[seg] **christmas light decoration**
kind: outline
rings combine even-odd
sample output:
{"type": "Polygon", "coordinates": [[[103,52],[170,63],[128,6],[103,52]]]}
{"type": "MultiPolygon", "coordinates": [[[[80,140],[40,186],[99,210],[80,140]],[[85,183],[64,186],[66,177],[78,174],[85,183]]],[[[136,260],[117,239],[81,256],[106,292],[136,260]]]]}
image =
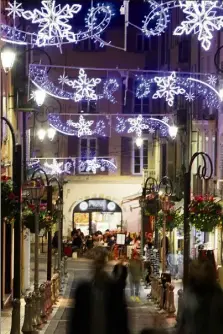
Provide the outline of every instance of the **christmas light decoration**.
{"type": "Polygon", "coordinates": [[[150,88],[152,80],[150,80],[146,79],[141,76],[141,77],[137,79],[139,82],[139,83],[136,89],[136,96],[138,99],[142,99],[143,98],[148,97],[148,96],[150,92],[150,88]]]}
{"type": "Polygon", "coordinates": [[[179,1],[181,9],[182,9],[184,14],[186,14],[186,20],[180,23],[182,24],[176,28],[173,33],[175,35],[180,35],[184,34],[188,35],[193,32],[194,34],[198,34],[198,40],[201,41],[201,44],[204,50],[208,51],[211,45],[211,40],[213,37],[213,32],[217,30],[218,32],[223,26],[223,16],[218,16],[218,7],[222,8],[222,4],[218,6],[218,1],[210,1],[204,0],[199,2],[195,1],[179,1]]]}
{"type": "Polygon", "coordinates": [[[149,126],[145,124],[143,119],[142,115],[140,115],[136,118],[128,118],[127,120],[130,124],[130,126],[128,130],[128,134],[129,133],[135,132],[138,137],[141,137],[142,133],[142,131],[149,128],[149,126]]]}
{"type": "Polygon", "coordinates": [[[108,170],[112,172],[115,172],[117,169],[117,167],[114,162],[113,159],[108,160],[108,159],[94,157],[93,159],[81,160],[79,163],[79,171],[83,173],[91,173],[96,174],[98,170],[102,172],[108,170]]]}
{"type": "Polygon", "coordinates": [[[210,85],[214,87],[216,86],[217,82],[217,77],[213,75],[209,75],[207,79],[207,81],[209,84],[210,85]]]}
{"type": "Polygon", "coordinates": [[[42,6],[40,10],[36,8],[33,10],[25,10],[22,8],[22,4],[15,1],[10,2],[6,10],[8,12],[8,16],[12,16],[14,22],[12,27],[5,24],[1,24],[0,29],[0,33],[1,39],[7,42],[16,44],[27,45],[27,44],[39,46],[56,46],[69,43],[76,43],[90,38],[99,43],[102,48],[105,45],[109,45],[110,43],[103,40],[101,37],[102,32],[107,28],[113,15],[110,6],[103,4],[99,4],[96,6],[91,6],[85,19],[85,29],[77,32],[72,32],[72,25],[68,23],[71,18],[81,10],[82,6],[78,4],[69,5],[67,4],[63,6],[54,0],[44,0],[40,2],[42,6]],[[15,20],[18,17],[29,21],[33,24],[37,24],[39,29],[36,33],[31,33],[27,31],[23,31],[16,27],[15,20]]]}
{"type": "Polygon", "coordinates": [[[75,166],[75,162],[74,160],[72,164],[70,161],[69,161],[65,163],[63,161],[59,162],[58,163],[57,159],[53,159],[52,163],[44,162],[44,164],[43,165],[46,172],[47,173],[51,175],[59,175],[64,173],[67,174],[71,174],[71,168],[75,166]]]}
{"type": "Polygon", "coordinates": [[[162,120],[164,123],[168,123],[169,121],[169,117],[165,116],[162,118],[162,120]]]}
{"type": "Polygon", "coordinates": [[[152,98],[155,99],[165,97],[166,101],[167,102],[169,106],[173,106],[175,95],[184,94],[186,90],[178,86],[176,86],[176,74],[177,73],[173,72],[167,77],[155,77],[154,80],[159,88],[153,95],[152,98]]]}
{"type": "Polygon", "coordinates": [[[46,97],[46,93],[45,91],[41,89],[38,89],[34,91],[31,94],[31,99],[34,99],[37,105],[38,107],[39,105],[39,107],[43,105],[44,102],[46,97]]]}
{"type": "Polygon", "coordinates": [[[67,123],[67,125],[71,126],[78,129],[78,137],[85,136],[93,135],[92,134],[92,129],[91,131],[90,126],[95,122],[93,121],[86,121],[82,115],[79,117],[79,121],[80,122],[76,123],[71,120],[68,120],[67,123]]]}
{"type": "Polygon", "coordinates": [[[194,93],[190,92],[185,94],[185,99],[189,102],[190,102],[194,101],[195,97],[194,93]]]}
{"type": "Polygon", "coordinates": [[[113,95],[114,92],[118,90],[119,86],[119,85],[116,79],[110,79],[106,81],[105,82],[103,88],[103,94],[110,102],[115,103],[116,101],[115,97],[113,95]]]}
{"type": "Polygon", "coordinates": [[[65,83],[69,86],[70,86],[77,91],[74,94],[74,101],[77,102],[83,99],[88,100],[97,100],[97,95],[95,92],[95,87],[101,82],[101,78],[94,78],[88,79],[84,69],[80,69],[79,72],[78,80],[67,80],[65,83]]]}
{"type": "Polygon", "coordinates": [[[83,135],[94,135],[103,137],[108,136],[109,136],[110,131],[109,126],[109,118],[101,116],[100,115],[101,119],[97,118],[94,122],[92,119],[92,115],[91,114],[91,119],[90,121],[86,121],[84,117],[82,115],[79,117],[79,121],[77,122],[71,119],[69,119],[64,122],[60,119],[64,116],[63,115],[53,114],[50,113],[48,116],[48,121],[50,126],[59,132],[66,135],[73,136],[77,136],[79,137],[83,135]],[[85,128],[79,128],[82,126],[82,122],[84,127],[85,128]],[[88,122],[92,122],[89,126],[88,122]],[[86,126],[86,122],[88,126],[86,126]],[[81,135],[81,133],[85,133],[83,134],[81,135]],[[81,117],[81,122],[80,120],[81,117]],[[91,125],[91,130],[90,128],[91,125]]]}

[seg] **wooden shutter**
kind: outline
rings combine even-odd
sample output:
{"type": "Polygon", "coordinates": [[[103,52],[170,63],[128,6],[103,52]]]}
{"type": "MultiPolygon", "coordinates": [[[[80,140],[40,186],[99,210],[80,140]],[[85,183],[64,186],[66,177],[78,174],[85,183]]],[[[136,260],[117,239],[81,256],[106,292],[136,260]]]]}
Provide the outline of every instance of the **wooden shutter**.
{"type": "Polygon", "coordinates": [[[132,149],[133,151],[132,144],[132,138],[126,137],[122,137],[121,140],[121,175],[131,175],[132,173],[131,169],[132,163],[132,149]]]}
{"type": "Polygon", "coordinates": [[[75,136],[69,136],[68,139],[68,157],[78,157],[79,155],[79,141],[77,137],[75,136]]]}
{"type": "MultiPolygon", "coordinates": [[[[108,158],[109,154],[109,137],[99,137],[97,140],[97,149],[98,147],[97,156],[99,157],[108,158]]],[[[108,170],[107,170],[103,172],[97,171],[97,174],[107,175],[108,174],[108,170]]]]}

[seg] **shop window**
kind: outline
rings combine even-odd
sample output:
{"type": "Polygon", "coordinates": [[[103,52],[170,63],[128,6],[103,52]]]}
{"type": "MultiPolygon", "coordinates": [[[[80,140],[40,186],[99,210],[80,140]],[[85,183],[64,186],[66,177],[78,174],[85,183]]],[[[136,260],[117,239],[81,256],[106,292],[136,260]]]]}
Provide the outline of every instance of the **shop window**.
{"type": "Polygon", "coordinates": [[[139,149],[135,143],[134,141],[133,146],[133,157],[132,155],[133,161],[133,168],[132,173],[142,175],[144,169],[148,169],[148,140],[143,140],[143,143],[141,147],[139,149]]]}

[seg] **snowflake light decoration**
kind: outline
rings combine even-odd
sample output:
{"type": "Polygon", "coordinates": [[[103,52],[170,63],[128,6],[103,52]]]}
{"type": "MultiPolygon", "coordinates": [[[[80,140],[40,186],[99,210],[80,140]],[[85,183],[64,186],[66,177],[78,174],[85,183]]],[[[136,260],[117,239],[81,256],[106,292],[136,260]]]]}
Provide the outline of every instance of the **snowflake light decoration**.
{"type": "Polygon", "coordinates": [[[95,91],[95,87],[101,82],[101,78],[90,78],[92,79],[87,78],[87,74],[86,74],[84,69],[80,69],[79,72],[78,80],[70,80],[66,81],[66,84],[76,90],[74,94],[74,101],[77,102],[83,99],[90,100],[97,100],[97,95],[95,91]]]}
{"type": "Polygon", "coordinates": [[[150,81],[145,79],[146,78],[141,78],[140,82],[136,89],[136,96],[139,100],[140,99],[144,98],[148,96],[150,92],[150,81]]]}
{"type": "Polygon", "coordinates": [[[90,126],[95,122],[93,121],[86,121],[84,117],[81,115],[79,118],[79,122],[76,123],[71,120],[68,120],[67,123],[68,126],[73,126],[71,127],[77,128],[78,132],[77,133],[78,137],[85,136],[85,135],[88,136],[92,135],[93,132],[92,131],[90,128],[90,126]]]}
{"type": "Polygon", "coordinates": [[[185,99],[189,102],[193,102],[195,99],[195,94],[191,92],[185,94],[185,99]]]}
{"type": "Polygon", "coordinates": [[[14,21],[16,18],[17,17],[21,17],[24,10],[23,11],[22,4],[17,2],[18,1],[14,1],[11,3],[12,2],[8,2],[8,6],[10,6],[4,9],[8,12],[7,16],[12,16],[14,21]]]}
{"type": "Polygon", "coordinates": [[[168,123],[169,121],[169,117],[165,116],[162,118],[162,120],[163,122],[168,123]]]}
{"type": "Polygon", "coordinates": [[[108,170],[112,172],[115,172],[117,169],[114,159],[107,159],[94,157],[93,159],[81,160],[79,162],[79,171],[82,172],[87,173],[91,173],[96,174],[98,169],[99,170],[102,172],[108,170]]]}
{"type": "Polygon", "coordinates": [[[127,120],[130,124],[130,126],[128,130],[128,134],[129,133],[135,132],[138,137],[141,137],[142,133],[142,132],[144,129],[148,129],[149,127],[148,125],[144,123],[144,119],[143,119],[142,115],[138,115],[138,117],[136,118],[128,118],[127,120]]]}
{"type": "Polygon", "coordinates": [[[170,107],[173,106],[175,95],[184,94],[186,90],[178,86],[176,86],[176,73],[174,72],[172,72],[170,76],[166,77],[155,77],[154,80],[159,88],[153,95],[152,98],[155,99],[165,97],[166,101],[170,107]]]}
{"type": "Polygon", "coordinates": [[[50,1],[46,0],[41,2],[42,5],[41,10],[35,8],[33,11],[28,10],[23,12],[23,17],[27,20],[32,20],[32,24],[38,24],[40,29],[37,34],[37,43],[40,47],[44,45],[50,40],[54,39],[58,40],[60,44],[65,37],[68,40],[74,38],[74,33],[71,31],[72,27],[66,23],[76,14],[81,10],[82,6],[77,4],[73,4],[72,6],[68,5],[68,4],[63,7],[61,5],[57,5],[55,0],[50,1]]]}
{"type": "Polygon", "coordinates": [[[90,160],[86,160],[86,166],[87,164],[86,171],[87,172],[93,172],[91,173],[96,174],[98,168],[99,169],[101,166],[97,161],[96,157],[90,160]]]}
{"type": "Polygon", "coordinates": [[[155,133],[155,129],[153,128],[149,128],[149,132],[150,134],[154,134],[155,133]]]}
{"type": "Polygon", "coordinates": [[[62,86],[67,83],[69,79],[68,80],[68,76],[67,76],[63,73],[64,74],[59,76],[58,81],[62,86]]]}
{"type": "Polygon", "coordinates": [[[214,87],[216,86],[217,82],[217,77],[213,75],[209,75],[207,79],[207,81],[209,84],[210,85],[214,87]]]}
{"type": "Polygon", "coordinates": [[[44,163],[44,167],[50,170],[51,171],[50,174],[54,175],[63,173],[63,162],[59,162],[59,164],[56,159],[53,159],[52,165],[51,163],[50,165],[47,161],[44,163]]]}
{"type": "Polygon", "coordinates": [[[213,37],[213,32],[217,30],[218,32],[223,26],[223,16],[217,16],[218,1],[211,1],[203,0],[201,1],[179,1],[181,7],[183,11],[186,15],[186,20],[182,22],[180,26],[176,27],[173,33],[175,35],[181,35],[185,33],[187,35],[191,33],[198,34],[198,39],[201,43],[201,44],[205,51],[209,50],[211,44],[211,40],[213,37]]]}

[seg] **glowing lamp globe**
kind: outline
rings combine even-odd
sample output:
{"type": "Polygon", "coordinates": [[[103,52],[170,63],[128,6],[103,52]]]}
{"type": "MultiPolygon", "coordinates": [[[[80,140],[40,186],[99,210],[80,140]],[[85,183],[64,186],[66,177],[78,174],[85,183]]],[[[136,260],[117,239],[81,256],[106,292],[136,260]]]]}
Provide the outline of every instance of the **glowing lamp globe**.
{"type": "Polygon", "coordinates": [[[44,139],[46,135],[46,131],[43,129],[39,129],[37,133],[37,135],[40,141],[42,142],[44,139]]]}
{"type": "Polygon", "coordinates": [[[34,92],[34,96],[36,104],[40,107],[41,106],[42,106],[45,100],[46,96],[46,92],[44,90],[38,89],[34,92]]]}
{"type": "Polygon", "coordinates": [[[137,147],[140,148],[141,147],[143,143],[143,139],[140,137],[138,137],[135,142],[137,147]]]}
{"type": "Polygon", "coordinates": [[[168,129],[170,137],[173,139],[175,139],[177,135],[178,131],[178,129],[174,124],[173,126],[169,126],[169,129],[168,129]]]}
{"type": "Polygon", "coordinates": [[[52,141],[53,141],[54,138],[56,134],[56,130],[52,128],[49,128],[47,131],[47,135],[49,140],[52,141]]]}
{"type": "Polygon", "coordinates": [[[13,49],[6,47],[4,48],[2,48],[1,54],[1,58],[2,66],[6,74],[7,73],[12,69],[12,68],[14,64],[15,60],[16,54],[13,49]]]}

